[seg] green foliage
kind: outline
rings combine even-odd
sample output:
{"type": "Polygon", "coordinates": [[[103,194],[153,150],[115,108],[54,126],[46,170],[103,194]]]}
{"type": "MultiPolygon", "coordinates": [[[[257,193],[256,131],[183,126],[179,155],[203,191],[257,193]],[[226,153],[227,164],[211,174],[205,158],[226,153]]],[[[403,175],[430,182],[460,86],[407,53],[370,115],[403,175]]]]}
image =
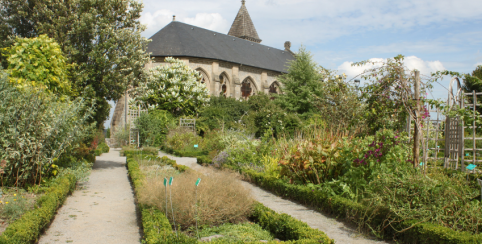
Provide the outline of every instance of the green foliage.
{"type": "Polygon", "coordinates": [[[32,204],[28,202],[28,200],[23,196],[12,196],[4,200],[5,204],[3,206],[2,214],[2,218],[9,220],[7,221],[12,221],[17,219],[23,215],[27,210],[29,210],[32,204]]]}
{"type": "Polygon", "coordinates": [[[4,169],[5,173],[0,176],[3,185],[10,185],[23,186],[27,184],[36,184],[41,182],[43,178],[48,177],[55,169],[54,161],[69,149],[77,147],[90,133],[91,128],[85,124],[92,112],[92,108],[86,107],[83,99],[76,99],[72,101],[67,98],[59,98],[55,96],[47,96],[42,92],[29,87],[20,92],[8,82],[6,76],[1,76],[0,81],[0,114],[0,158],[6,165],[4,169]]]}
{"type": "Polygon", "coordinates": [[[98,145],[96,151],[95,149],[95,154],[96,156],[100,156],[103,153],[108,153],[110,149],[106,143],[104,142],[103,142],[98,145]]]}
{"type": "MultiPolygon", "coordinates": [[[[313,207],[346,219],[356,224],[360,222],[375,228],[382,225],[388,214],[388,210],[381,208],[373,208],[360,204],[339,196],[331,196],[306,186],[289,184],[279,179],[251,170],[243,169],[243,174],[250,177],[251,181],[262,188],[276,194],[313,207]]],[[[396,239],[408,243],[448,243],[452,244],[461,243],[477,243],[482,242],[482,234],[474,234],[462,231],[456,231],[446,227],[430,223],[424,223],[417,220],[410,220],[397,223],[393,223],[380,231],[387,239],[396,239]],[[402,232],[398,231],[406,230],[402,232]]]]}
{"type": "Polygon", "coordinates": [[[56,179],[54,184],[48,189],[46,194],[41,197],[36,203],[37,207],[33,210],[26,212],[21,218],[9,225],[0,237],[0,243],[17,244],[34,243],[38,241],[41,231],[48,226],[55,215],[58,208],[62,205],[68,194],[72,192],[75,188],[76,180],[73,175],[67,175],[56,179]]]}
{"type": "Polygon", "coordinates": [[[319,98],[323,96],[322,81],[320,80],[324,77],[320,74],[321,69],[313,59],[312,55],[302,46],[296,55],[294,60],[290,63],[287,74],[279,75],[279,82],[284,85],[282,90],[283,94],[277,97],[276,102],[280,104],[282,108],[286,109],[289,113],[310,114],[316,111],[315,101],[319,98]]]}
{"type": "Polygon", "coordinates": [[[260,225],[251,223],[247,223],[237,224],[232,224],[228,223],[215,227],[204,228],[199,231],[199,237],[206,237],[216,235],[222,235],[222,238],[217,238],[216,242],[229,243],[244,242],[242,243],[250,242],[254,242],[262,240],[269,241],[274,240],[270,232],[263,229],[260,225]]]}
{"type": "Polygon", "coordinates": [[[111,132],[110,128],[107,128],[106,133],[106,138],[110,138],[111,134],[111,132]]]}
{"type": "Polygon", "coordinates": [[[145,52],[149,41],[139,34],[146,29],[139,20],[142,9],[142,3],[134,0],[121,0],[91,1],[75,0],[67,1],[63,0],[43,1],[20,1],[0,0],[0,48],[11,46],[13,36],[17,36],[26,38],[37,37],[44,34],[54,39],[60,46],[67,59],[67,64],[72,65],[69,75],[74,92],[78,95],[90,100],[96,98],[96,112],[93,117],[100,127],[108,115],[105,104],[99,101],[103,100],[118,100],[123,94],[129,84],[134,85],[145,79],[144,69],[150,55],[145,52]],[[90,88],[91,94],[86,95],[86,88],[90,88]]]}
{"type": "Polygon", "coordinates": [[[277,105],[268,95],[264,94],[259,94],[251,97],[248,101],[250,108],[249,118],[250,116],[254,122],[255,129],[255,136],[260,137],[264,135],[269,130],[275,138],[276,137],[283,135],[293,136],[296,130],[300,128],[302,123],[296,114],[287,112],[277,105]]]}
{"type": "Polygon", "coordinates": [[[139,130],[140,136],[140,142],[142,146],[161,146],[169,130],[169,128],[174,126],[175,122],[173,116],[168,112],[163,110],[151,109],[148,113],[144,113],[134,122],[136,126],[139,130]]]}
{"type": "Polygon", "coordinates": [[[17,88],[34,87],[52,92],[56,94],[69,94],[71,89],[71,85],[68,79],[68,66],[59,45],[51,38],[41,34],[39,37],[29,38],[21,38],[17,37],[14,45],[5,49],[8,63],[8,72],[10,76],[10,82],[14,83],[17,88]]]}
{"type": "Polygon", "coordinates": [[[286,214],[279,214],[272,210],[259,203],[255,207],[252,216],[255,221],[259,223],[259,225],[268,230],[276,237],[282,240],[297,240],[310,239],[315,240],[319,243],[334,243],[334,241],[321,231],[311,228],[305,223],[301,221],[297,220],[290,216],[286,214]]]}
{"type": "Polygon", "coordinates": [[[199,109],[205,105],[209,100],[208,90],[205,85],[201,83],[201,77],[200,73],[190,68],[181,60],[169,57],[164,60],[169,65],[161,65],[149,71],[149,76],[146,83],[141,83],[139,87],[134,90],[135,102],[146,105],[150,108],[154,108],[168,111],[175,115],[194,115],[198,113],[199,109]]]}
{"type": "Polygon", "coordinates": [[[170,150],[178,150],[176,151],[185,150],[189,150],[193,149],[195,144],[199,145],[202,140],[202,138],[191,131],[187,129],[181,127],[177,127],[170,130],[169,131],[163,144],[163,148],[170,150]]]}
{"type": "Polygon", "coordinates": [[[350,85],[339,77],[329,77],[333,76],[327,69],[325,73],[330,75],[326,81],[322,83],[323,91],[323,96],[315,104],[318,109],[318,114],[326,124],[328,126],[338,128],[342,128],[345,130],[363,128],[364,124],[363,114],[365,105],[361,100],[357,90],[354,86],[350,85]]]}
{"type": "MultiPolygon", "coordinates": [[[[415,80],[414,71],[407,70],[404,65],[404,58],[401,54],[391,59],[389,59],[385,62],[378,62],[365,61],[353,64],[353,66],[362,66],[369,63],[380,66],[380,68],[370,69],[359,75],[370,82],[366,86],[361,89],[363,99],[365,103],[364,119],[367,124],[367,129],[370,135],[383,128],[397,131],[401,131],[406,124],[407,116],[411,113],[413,118],[416,108],[416,104],[412,97],[412,89],[415,80]]],[[[425,84],[421,86],[420,94],[425,94],[427,89],[431,88],[432,79],[425,80],[425,84]]],[[[421,95],[421,104],[425,103],[425,96],[421,95]]],[[[421,113],[427,116],[428,114],[421,113]]]]}
{"type": "MultiPolygon", "coordinates": [[[[199,115],[199,119],[196,121],[196,125],[199,130],[206,131],[217,129],[225,130],[234,128],[237,129],[241,127],[241,125],[239,122],[247,113],[249,109],[249,104],[244,100],[240,100],[233,98],[225,98],[224,96],[214,97],[216,96],[210,98],[209,103],[205,107],[201,108],[199,115]]],[[[255,95],[249,99],[251,100],[255,95]]]]}

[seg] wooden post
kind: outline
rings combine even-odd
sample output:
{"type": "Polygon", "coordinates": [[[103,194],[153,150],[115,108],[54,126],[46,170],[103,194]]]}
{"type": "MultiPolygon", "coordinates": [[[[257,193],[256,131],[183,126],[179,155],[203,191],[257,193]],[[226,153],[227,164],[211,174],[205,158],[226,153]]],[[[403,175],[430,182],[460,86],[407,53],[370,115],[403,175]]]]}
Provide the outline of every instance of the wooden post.
{"type": "Polygon", "coordinates": [[[421,131],[419,131],[420,122],[420,71],[415,71],[415,79],[414,92],[416,104],[415,111],[415,116],[414,137],[413,158],[413,166],[416,167],[420,164],[419,156],[420,150],[420,137],[421,131]]]}

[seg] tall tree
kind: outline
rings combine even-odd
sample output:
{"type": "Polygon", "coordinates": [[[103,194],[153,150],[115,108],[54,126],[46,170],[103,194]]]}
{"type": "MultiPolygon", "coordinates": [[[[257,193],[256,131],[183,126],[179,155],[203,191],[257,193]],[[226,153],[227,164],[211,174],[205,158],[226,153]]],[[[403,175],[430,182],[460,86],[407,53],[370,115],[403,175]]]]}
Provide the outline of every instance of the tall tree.
{"type": "Polygon", "coordinates": [[[96,100],[96,113],[94,117],[100,127],[108,115],[109,107],[107,100],[118,100],[123,94],[129,85],[134,85],[143,80],[143,68],[149,57],[146,51],[148,40],[139,34],[146,28],[138,22],[142,8],[142,4],[135,0],[21,0],[17,1],[5,0],[0,0],[0,36],[2,48],[11,44],[10,37],[16,35],[24,37],[31,37],[46,34],[58,42],[67,58],[69,63],[73,65],[70,76],[73,86],[74,94],[96,100]]]}
{"type": "MultiPolygon", "coordinates": [[[[464,77],[464,82],[463,89],[467,92],[471,92],[473,91],[478,92],[482,92],[482,65],[480,65],[476,67],[476,69],[472,72],[471,76],[470,74],[466,74],[464,77]]],[[[477,111],[482,114],[482,107],[476,107],[477,111]]],[[[468,98],[470,103],[473,103],[473,99],[471,95],[468,98]]],[[[477,96],[477,100],[481,102],[482,96],[477,96]]]]}
{"type": "Polygon", "coordinates": [[[296,55],[294,60],[289,64],[288,73],[280,76],[279,80],[283,86],[282,89],[283,94],[279,96],[276,100],[279,105],[289,111],[297,113],[305,117],[317,110],[315,103],[323,94],[321,78],[322,80],[321,68],[313,59],[312,55],[303,47],[301,47],[296,55]]]}

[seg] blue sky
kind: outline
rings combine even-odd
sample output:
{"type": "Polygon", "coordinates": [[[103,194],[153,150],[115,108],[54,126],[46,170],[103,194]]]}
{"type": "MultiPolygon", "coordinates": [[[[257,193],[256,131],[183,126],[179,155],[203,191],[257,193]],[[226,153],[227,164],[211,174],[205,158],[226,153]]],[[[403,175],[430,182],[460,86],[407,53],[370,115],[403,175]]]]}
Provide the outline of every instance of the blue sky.
{"type": "MultiPolygon", "coordinates": [[[[282,49],[285,41],[291,41],[294,52],[303,44],[313,54],[314,58],[321,66],[348,74],[348,79],[362,72],[365,68],[351,67],[351,63],[369,59],[380,60],[393,57],[399,54],[406,56],[406,66],[412,69],[419,69],[424,76],[438,70],[446,70],[469,73],[478,65],[482,65],[482,0],[413,0],[397,1],[375,0],[339,0],[335,1],[315,0],[246,0],[246,6],[248,10],[263,44],[282,49]]],[[[148,27],[142,35],[148,38],[172,21],[172,15],[177,15],[175,20],[223,33],[227,33],[241,5],[241,0],[180,0],[172,1],[144,0],[144,9],[140,21],[148,27]]],[[[443,87],[435,87],[434,91],[435,97],[446,97],[443,87]]],[[[449,79],[443,79],[442,85],[448,86],[449,79]]]]}

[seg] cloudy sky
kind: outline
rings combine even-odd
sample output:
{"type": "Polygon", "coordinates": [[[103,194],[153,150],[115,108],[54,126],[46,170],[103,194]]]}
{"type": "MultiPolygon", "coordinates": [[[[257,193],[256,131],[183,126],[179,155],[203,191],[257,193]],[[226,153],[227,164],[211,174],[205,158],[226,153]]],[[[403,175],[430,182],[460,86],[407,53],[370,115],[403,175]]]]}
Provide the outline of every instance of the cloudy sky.
{"type": "MultiPolygon", "coordinates": [[[[410,68],[416,68],[426,75],[438,70],[448,70],[469,73],[478,65],[482,65],[482,0],[409,0],[399,1],[377,0],[246,0],[246,5],[263,44],[282,49],[285,41],[291,41],[293,50],[297,50],[302,44],[314,55],[314,59],[323,67],[337,70],[341,73],[346,73],[350,78],[362,72],[364,68],[352,67],[351,63],[370,59],[381,60],[403,54],[406,58],[406,65],[410,68]]],[[[148,27],[142,35],[149,38],[172,20],[172,14],[179,21],[223,33],[227,33],[241,5],[241,0],[179,0],[173,1],[143,0],[144,8],[140,21],[148,27]]],[[[447,95],[440,89],[436,89],[435,93],[442,97],[447,95]]],[[[442,83],[447,86],[448,78],[442,83]]]]}

